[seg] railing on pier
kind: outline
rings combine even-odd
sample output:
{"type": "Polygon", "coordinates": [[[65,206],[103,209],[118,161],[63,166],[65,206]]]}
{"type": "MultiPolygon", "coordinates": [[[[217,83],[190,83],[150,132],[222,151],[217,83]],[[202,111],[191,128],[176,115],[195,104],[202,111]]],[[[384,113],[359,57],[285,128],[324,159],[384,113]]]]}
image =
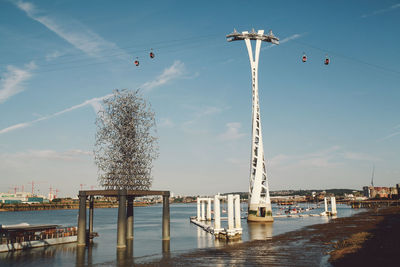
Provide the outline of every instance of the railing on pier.
{"type": "Polygon", "coordinates": [[[0,244],[8,244],[19,243],[29,241],[33,241],[64,237],[73,236],[77,236],[77,227],[64,227],[52,226],[49,228],[44,226],[41,228],[37,226],[26,226],[28,227],[8,228],[0,228],[0,244]]]}
{"type": "Polygon", "coordinates": [[[349,205],[353,208],[376,208],[385,207],[396,206],[400,206],[400,200],[365,200],[361,201],[349,201],[348,204],[349,205]]]}

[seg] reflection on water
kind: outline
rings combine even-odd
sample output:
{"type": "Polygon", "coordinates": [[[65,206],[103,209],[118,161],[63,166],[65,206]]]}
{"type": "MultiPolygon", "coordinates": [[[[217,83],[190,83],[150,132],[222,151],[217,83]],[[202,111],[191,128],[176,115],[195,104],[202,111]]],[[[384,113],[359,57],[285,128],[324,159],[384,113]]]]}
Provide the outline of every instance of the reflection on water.
{"type": "MultiPolygon", "coordinates": [[[[214,244],[214,236],[211,234],[207,232],[200,227],[196,227],[197,235],[197,248],[203,248],[212,247],[214,244]]],[[[204,222],[206,223],[204,224],[210,224],[211,226],[211,223],[204,222]]]]}
{"type": "MultiPolygon", "coordinates": [[[[7,253],[0,253],[0,266],[70,266],[74,264],[78,266],[95,266],[99,265],[116,266],[132,266],[134,262],[142,262],[155,259],[169,259],[171,253],[179,253],[198,248],[217,247],[229,245],[225,240],[215,240],[213,235],[190,223],[188,218],[196,213],[196,204],[187,204],[185,205],[171,205],[171,241],[161,241],[161,230],[162,206],[156,206],[135,208],[134,223],[135,239],[127,242],[127,249],[118,250],[116,246],[116,209],[95,209],[94,231],[98,232],[100,236],[88,247],[78,247],[74,244],[67,244],[7,253]]],[[[242,239],[235,242],[242,242],[250,240],[267,239],[279,234],[299,229],[307,225],[329,222],[329,217],[305,217],[303,218],[278,218],[272,223],[247,223],[245,218],[242,222],[243,233],[242,239]]],[[[27,222],[31,224],[47,224],[76,225],[77,215],[77,210],[55,210],[51,211],[19,212],[1,212],[0,224],[14,224],[22,222],[27,222]]],[[[343,216],[349,216],[356,212],[346,206],[338,205],[338,215],[343,216]]],[[[229,259],[231,264],[235,264],[234,259],[229,259]]],[[[323,212],[316,209],[314,213],[323,212]]],[[[224,261],[220,266],[226,266],[224,261]]],[[[224,228],[227,221],[223,221],[224,228]]],[[[279,210],[275,206],[275,211],[279,210]]]]}
{"type": "Polygon", "coordinates": [[[250,240],[263,240],[270,239],[272,238],[273,228],[273,222],[247,222],[248,231],[250,240]]]}

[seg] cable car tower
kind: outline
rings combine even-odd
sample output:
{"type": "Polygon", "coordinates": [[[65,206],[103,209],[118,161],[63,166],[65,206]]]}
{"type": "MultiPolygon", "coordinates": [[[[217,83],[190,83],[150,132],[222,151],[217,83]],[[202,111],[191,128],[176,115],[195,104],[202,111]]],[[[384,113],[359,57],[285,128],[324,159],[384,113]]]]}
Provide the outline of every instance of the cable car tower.
{"type": "Polygon", "coordinates": [[[245,31],[241,33],[234,30],[234,32],[226,36],[228,42],[245,40],[249,56],[252,76],[252,142],[250,168],[250,181],[248,203],[248,221],[273,221],[270,197],[265,163],[264,158],[264,153],[261,126],[259,99],[258,90],[258,67],[260,50],[262,41],[274,44],[279,44],[279,38],[275,37],[271,30],[268,34],[264,34],[264,30],[260,30],[256,33],[253,28],[252,32],[245,31]],[[250,40],[256,40],[255,57],[253,55],[252,46],[250,40]]]}

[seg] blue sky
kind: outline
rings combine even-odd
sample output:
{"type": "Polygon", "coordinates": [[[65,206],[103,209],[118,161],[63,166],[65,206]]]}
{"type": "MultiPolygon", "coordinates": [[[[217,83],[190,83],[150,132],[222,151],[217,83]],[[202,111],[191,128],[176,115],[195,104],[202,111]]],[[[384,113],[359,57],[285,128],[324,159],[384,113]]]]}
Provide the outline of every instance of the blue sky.
{"type": "Polygon", "coordinates": [[[49,187],[58,188],[62,196],[75,195],[83,183],[88,188],[97,186],[97,171],[92,154],[96,129],[94,122],[101,100],[116,88],[141,89],[144,96],[151,104],[156,114],[160,153],[154,167],[154,189],[168,189],[177,194],[213,194],[219,192],[244,191],[248,189],[251,119],[251,89],[248,57],[244,42],[227,43],[225,36],[235,28],[239,31],[255,29],[272,30],[281,40],[281,45],[272,47],[264,42],[260,57],[259,78],[261,113],[270,189],[352,188],[359,189],[370,182],[372,166],[375,165],[375,184],[385,186],[400,183],[400,111],[399,107],[400,57],[400,2],[396,1],[110,1],[4,1],[0,3],[0,191],[10,191],[12,187],[24,185],[26,191],[30,190],[29,181],[37,182],[36,193],[47,193],[49,187]],[[331,59],[331,64],[324,67],[323,62],[326,53],[331,59]],[[300,63],[303,52],[309,57],[307,63],[300,63]],[[156,55],[152,61],[148,55],[152,47],[156,55]],[[141,67],[135,67],[133,62],[137,56],[141,67]]]}

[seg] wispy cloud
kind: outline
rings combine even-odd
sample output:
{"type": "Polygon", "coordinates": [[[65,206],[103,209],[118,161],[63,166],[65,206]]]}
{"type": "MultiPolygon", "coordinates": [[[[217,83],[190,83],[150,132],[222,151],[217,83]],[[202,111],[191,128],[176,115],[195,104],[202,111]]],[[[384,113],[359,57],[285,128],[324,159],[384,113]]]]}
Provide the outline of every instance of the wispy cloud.
{"type": "Polygon", "coordinates": [[[100,36],[89,29],[81,23],[70,18],[67,23],[60,22],[60,19],[56,19],[50,15],[46,14],[41,10],[37,9],[33,3],[21,1],[17,1],[16,6],[21,10],[25,12],[29,17],[38,22],[78,49],[90,56],[95,57],[101,57],[104,50],[116,50],[119,56],[127,59],[127,55],[113,43],[105,40],[100,36]]]}
{"type": "Polygon", "coordinates": [[[400,131],[396,131],[398,132],[395,132],[384,137],[379,140],[380,141],[382,141],[390,139],[393,137],[398,136],[396,135],[400,135],[400,131]]]}
{"type": "Polygon", "coordinates": [[[396,4],[395,4],[387,8],[381,9],[374,11],[370,14],[365,14],[360,17],[364,18],[372,16],[378,15],[392,11],[396,9],[400,8],[400,3],[396,4]]]}
{"type": "Polygon", "coordinates": [[[32,71],[36,68],[36,64],[32,61],[24,66],[24,68],[18,68],[14,66],[8,65],[6,73],[2,74],[3,78],[0,81],[0,103],[2,103],[12,96],[21,92],[25,89],[25,83],[28,79],[32,77],[32,71]]]}
{"type": "Polygon", "coordinates": [[[394,132],[390,133],[392,134],[387,135],[382,138],[377,141],[380,142],[381,142],[392,138],[396,136],[400,135],[400,130],[399,132],[400,126],[400,124],[393,127],[394,132]]]}
{"type": "MultiPolygon", "coordinates": [[[[43,116],[31,121],[20,123],[10,126],[6,128],[0,129],[0,135],[6,133],[19,129],[25,128],[30,126],[38,122],[50,119],[61,115],[74,110],[87,106],[91,106],[94,110],[96,114],[102,109],[101,101],[109,97],[113,94],[108,94],[101,97],[96,97],[85,101],[81,103],[62,110],[58,112],[49,115],[43,116]]],[[[209,107],[202,111],[204,113],[210,114],[214,113],[218,111],[216,108],[209,107]]],[[[172,75],[163,83],[159,83],[152,88],[159,86],[174,79],[180,77],[176,75],[172,75]]],[[[175,62],[171,67],[177,63],[175,62]]]]}
{"type": "MultiPolygon", "coordinates": [[[[299,38],[303,36],[303,34],[299,34],[298,33],[294,34],[288,37],[284,38],[279,41],[280,44],[283,44],[288,42],[299,38]]],[[[270,44],[270,45],[263,47],[262,50],[268,49],[273,47],[277,45],[270,44]]]]}
{"type": "Polygon", "coordinates": [[[152,81],[147,82],[145,83],[140,87],[144,89],[144,90],[148,91],[156,87],[163,85],[172,80],[182,76],[184,74],[185,68],[184,63],[178,60],[173,63],[173,65],[167,68],[157,77],[152,81]]]}
{"type": "Polygon", "coordinates": [[[70,161],[79,160],[83,157],[92,156],[94,152],[79,150],[81,149],[71,149],[73,150],[61,151],[62,152],[51,150],[30,150],[22,152],[1,154],[0,158],[15,159],[23,160],[36,159],[48,159],[52,160],[53,159],[57,160],[70,161]]]}
{"type": "Polygon", "coordinates": [[[60,53],[62,52],[55,50],[57,51],[54,51],[50,53],[49,52],[46,56],[45,55],[46,61],[51,61],[63,55],[63,53],[60,53]]]}
{"type": "Polygon", "coordinates": [[[348,151],[339,146],[333,146],[326,149],[310,153],[299,155],[292,155],[280,154],[273,157],[269,160],[270,166],[283,166],[288,167],[292,166],[303,167],[315,167],[319,168],[332,167],[336,167],[343,164],[346,161],[379,161],[382,160],[369,154],[357,152],[348,151]]]}
{"type": "Polygon", "coordinates": [[[159,124],[158,122],[158,126],[166,128],[172,128],[176,125],[175,124],[170,118],[161,118],[159,124]]]}
{"type": "Polygon", "coordinates": [[[226,124],[226,128],[227,128],[225,132],[219,135],[219,137],[221,140],[228,141],[232,141],[237,140],[245,136],[247,134],[241,133],[240,134],[241,124],[242,123],[236,122],[231,122],[226,124]]]}
{"type": "Polygon", "coordinates": [[[50,115],[43,116],[37,119],[28,122],[16,124],[0,130],[0,134],[2,134],[10,132],[19,129],[25,128],[30,126],[38,122],[50,119],[66,113],[80,108],[86,106],[90,105],[92,106],[106,98],[110,97],[113,94],[109,94],[101,97],[98,97],[87,100],[82,103],[68,108],[52,114],[50,115]]]}

